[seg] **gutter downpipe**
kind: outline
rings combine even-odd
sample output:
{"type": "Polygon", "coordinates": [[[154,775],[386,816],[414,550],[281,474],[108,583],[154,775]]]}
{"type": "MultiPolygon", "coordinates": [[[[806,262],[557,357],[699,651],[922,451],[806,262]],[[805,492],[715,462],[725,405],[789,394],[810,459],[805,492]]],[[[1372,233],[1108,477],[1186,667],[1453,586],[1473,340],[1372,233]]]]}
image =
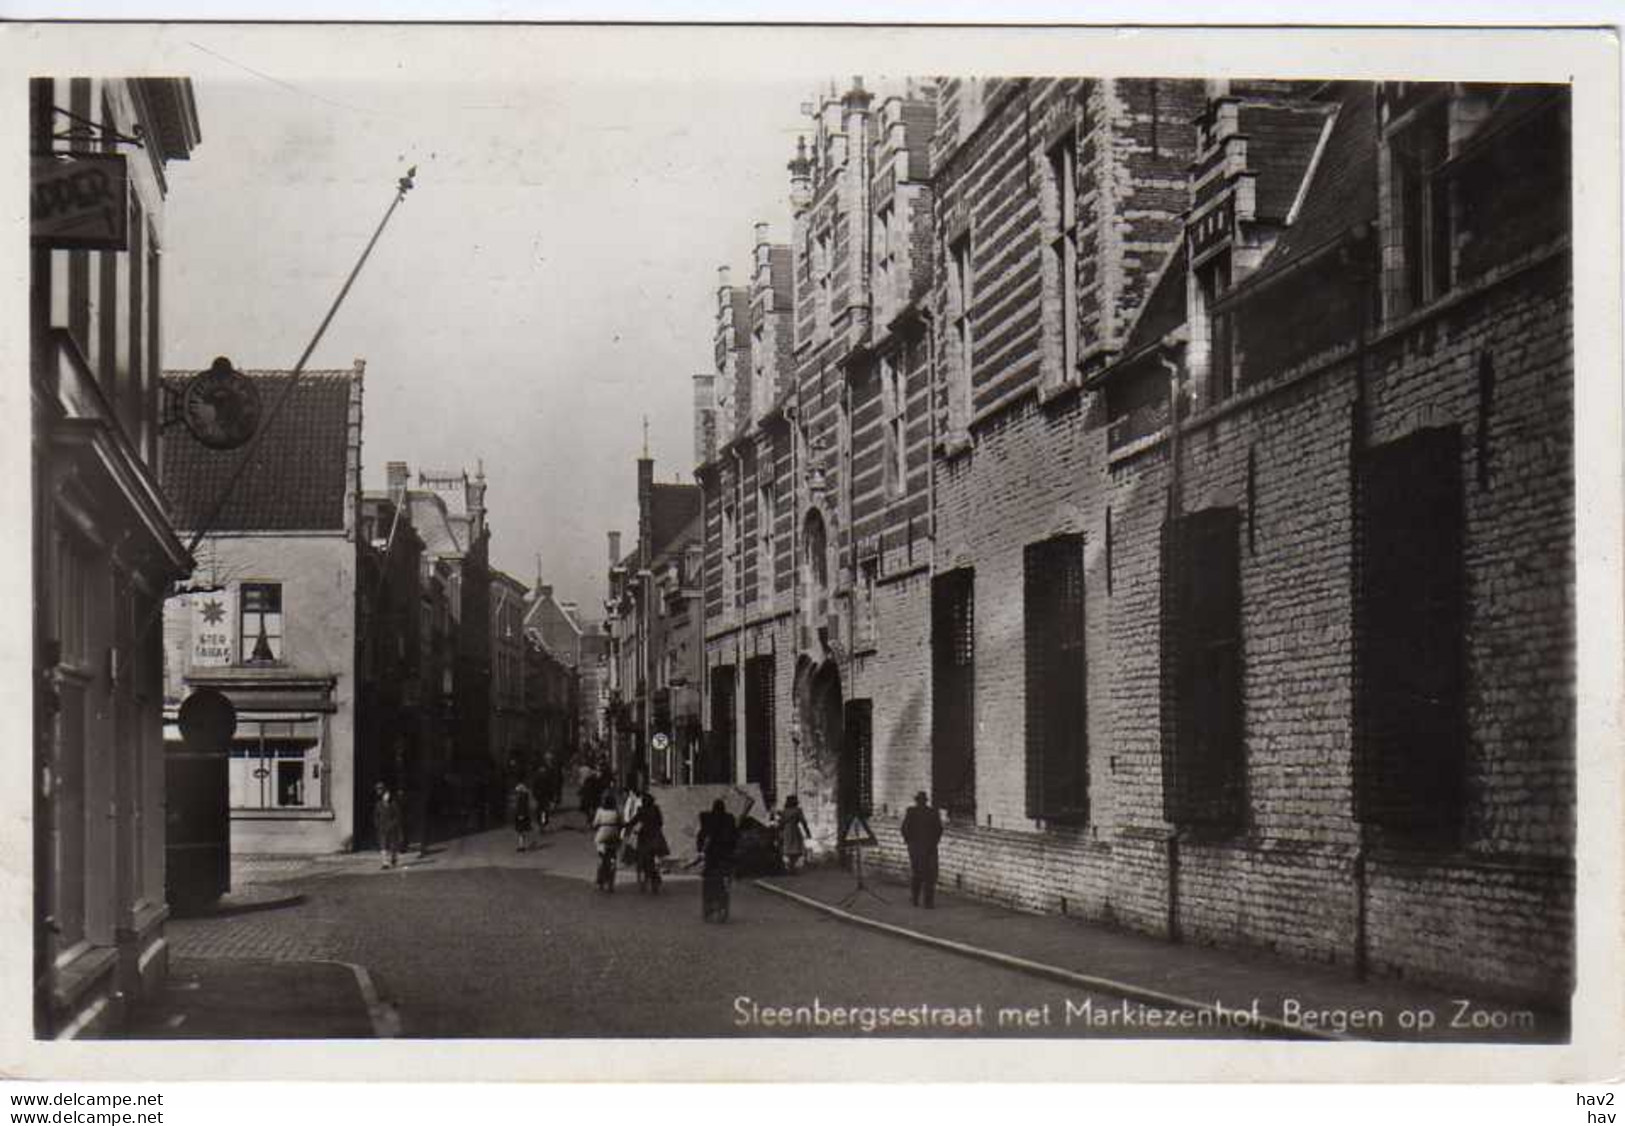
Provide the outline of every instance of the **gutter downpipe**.
{"type": "MultiPolygon", "coordinates": [[[[1351,405],[1349,464],[1350,529],[1353,564],[1351,571],[1351,601],[1358,606],[1361,559],[1360,477],[1361,456],[1366,444],[1367,414],[1368,317],[1363,311],[1357,322],[1354,395],[1351,405]]],[[[1369,866],[1368,842],[1364,823],[1356,819],[1356,845],[1352,872],[1355,901],[1353,966],[1356,980],[1366,980],[1369,971],[1368,958],[1369,936],[1368,932],[1369,866]]],[[[1357,696],[1352,717],[1353,779],[1357,788],[1363,735],[1357,696]]],[[[1366,258],[1356,259],[1355,284],[1365,291],[1370,283],[1366,258]]],[[[1352,644],[1357,649],[1360,639],[1356,628],[1352,644]]],[[[1381,291],[1366,295],[1381,301],[1381,291]]]]}
{"type": "MultiPolygon", "coordinates": [[[[1167,521],[1170,531],[1169,542],[1177,543],[1179,535],[1177,524],[1181,510],[1180,443],[1180,405],[1183,390],[1182,367],[1162,352],[1157,358],[1169,376],[1169,456],[1170,464],[1167,521]]],[[[1179,944],[1182,940],[1180,922],[1180,831],[1176,826],[1169,829],[1165,838],[1167,865],[1167,912],[1166,925],[1168,941],[1179,944]]],[[[1174,722],[1177,737],[1177,715],[1174,722]]]]}

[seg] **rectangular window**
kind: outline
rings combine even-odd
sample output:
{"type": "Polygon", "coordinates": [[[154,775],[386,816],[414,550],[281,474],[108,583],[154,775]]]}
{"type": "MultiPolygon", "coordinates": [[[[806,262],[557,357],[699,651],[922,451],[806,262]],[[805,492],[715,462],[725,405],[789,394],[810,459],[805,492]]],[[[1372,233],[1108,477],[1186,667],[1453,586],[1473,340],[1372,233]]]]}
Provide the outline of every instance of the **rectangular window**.
{"type": "Polygon", "coordinates": [[[833,314],[832,301],[832,266],[830,248],[830,235],[827,230],[819,233],[817,237],[814,263],[817,309],[818,338],[826,338],[832,327],[833,314]]]}
{"type": "Polygon", "coordinates": [[[901,302],[901,295],[896,292],[897,274],[895,267],[895,205],[889,199],[877,212],[875,227],[875,242],[877,323],[882,326],[889,323],[901,302]]]}
{"type": "Polygon", "coordinates": [[[1026,546],[1024,556],[1025,691],[1026,719],[1026,812],[1029,817],[1057,821],[1083,822],[1088,816],[1088,764],[1087,760],[1084,571],[1084,537],[1073,533],[1026,546]]]}
{"type": "Polygon", "coordinates": [[[1075,379],[1078,356],[1077,311],[1077,219],[1075,138],[1070,134],[1050,150],[1048,162],[1049,174],[1047,219],[1052,311],[1051,329],[1057,338],[1059,370],[1051,373],[1046,382],[1053,386],[1063,385],[1075,379]]]}
{"type": "Polygon", "coordinates": [[[282,585],[275,583],[242,583],[240,590],[240,663],[250,664],[265,663],[280,663],[283,659],[283,624],[282,585]]]}
{"type": "Polygon", "coordinates": [[[1238,509],[1214,507],[1186,515],[1163,526],[1163,618],[1162,649],[1164,816],[1175,825],[1231,831],[1240,825],[1245,809],[1244,707],[1240,623],[1241,600],[1238,509]]]}
{"type": "Polygon", "coordinates": [[[776,520],[773,482],[769,480],[759,487],[757,501],[757,528],[756,561],[757,588],[759,597],[764,597],[771,593],[774,567],[774,527],[776,520]]]}
{"type": "Polygon", "coordinates": [[[950,248],[950,311],[953,354],[950,361],[949,416],[951,429],[967,430],[971,419],[973,355],[971,312],[974,298],[970,240],[967,234],[955,241],[950,248]]]}
{"type": "Polygon", "coordinates": [[[1233,356],[1234,352],[1230,315],[1214,312],[1214,306],[1231,288],[1231,255],[1226,251],[1205,262],[1197,271],[1196,279],[1201,306],[1201,322],[1206,334],[1209,396],[1206,402],[1216,403],[1227,399],[1234,390],[1233,356]]]}
{"type": "Polygon", "coordinates": [[[228,779],[230,804],[233,809],[285,809],[320,808],[323,804],[321,788],[320,720],[308,718],[288,720],[239,719],[231,745],[228,779]]]}
{"type": "Polygon", "coordinates": [[[1356,660],[1358,763],[1356,782],[1357,813],[1361,821],[1418,837],[1448,840],[1458,831],[1465,798],[1465,699],[1463,509],[1459,428],[1429,428],[1365,452],[1359,480],[1361,525],[1356,616],[1356,660]]]}
{"type": "Polygon", "coordinates": [[[863,561],[860,570],[860,579],[856,618],[854,624],[853,649],[858,652],[872,652],[878,647],[878,635],[875,602],[879,560],[873,558],[863,561]]]}
{"type": "Polygon", "coordinates": [[[844,711],[844,744],[838,780],[838,815],[843,832],[854,815],[869,818],[873,808],[873,708],[871,699],[855,699],[847,702],[844,711]]]}
{"type": "Polygon", "coordinates": [[[906,394],[902,374],[894,358],[888,355],[880,360],[880,372],[883,418],[884,468],[884,493],[889,500],[898,497],[905,492],[906,474],[905,423],[906,413],[906,394]]]}
{"type": "Polygon", "coordinates": [[[749,658],[745,664],[746,698],[745,730],[746,752],[746,782],[755,782],[760,785],[764,799],[771,804],[775,790],[774,755],[774,735],[775,713],[774,700],[775,678],[775,658],[769,655],[749,658]]]}
{"type": "Polygon", "coordinates": [[[733,666],[720,666],[711,671],[711,687],[710,745],[702,771],[704,776],[701,781],[709,783],[723,783],[734,781],[735,743],[734,711],[735,707],[735,670],[733,666]]]}
{"type": "Polygon", "coordinates": [[[736,538],[737,534],[736,508],[731,504],[724,506],[722,513],[722,588],[724,613],[736,607],[739,589],[738,563],[736,538]]]}
{"type": "Polygon", "coordinates": [[[932,579],[932,789],[935,804],[953,814],[974,817],[976,796],[975,759],[975,698],[974,569],[960,568],[932,579]]]}
{"type": "Polygon", "coordinates": [[[1452,231],[1448,177],[1440,171],[1448,158],[1448,100],[1439,99],[1389,139],[1392,221],[1399,246],[1402,272],[1395,296],[1395,310],[1402,313],[1424,305],[1447,293],[1452,283],[1451,257],[1452,231]]]}

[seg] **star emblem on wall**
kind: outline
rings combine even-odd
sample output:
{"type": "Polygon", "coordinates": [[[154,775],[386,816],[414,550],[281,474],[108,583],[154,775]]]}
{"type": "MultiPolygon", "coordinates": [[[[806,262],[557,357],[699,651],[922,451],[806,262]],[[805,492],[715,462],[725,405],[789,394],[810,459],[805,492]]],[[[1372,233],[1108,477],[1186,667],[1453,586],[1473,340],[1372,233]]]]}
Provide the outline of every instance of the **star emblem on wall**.
{"type": "Polygon", "coordinates": [[[204,605],[201,612],[205,622],[210,625],[218,624],[224,619],[225,610],[221,601],[217,599],[209,599],[204,605]]]}

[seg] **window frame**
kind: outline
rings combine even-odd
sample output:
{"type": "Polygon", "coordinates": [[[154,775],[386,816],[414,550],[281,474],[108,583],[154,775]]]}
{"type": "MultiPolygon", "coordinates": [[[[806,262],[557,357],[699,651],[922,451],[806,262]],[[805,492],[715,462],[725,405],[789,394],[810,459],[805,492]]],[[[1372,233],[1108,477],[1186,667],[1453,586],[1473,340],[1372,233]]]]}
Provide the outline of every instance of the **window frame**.
{"type": "Polygon", "coordinates": [[[238,590],[237,611],[238,636],[236,665],[267,667],[286,664],[286,613],[283,596],[284,584],[279,582],[256,580],[240,582],[238,590]],[[275,642],[270,659],[256,658],[250,655],[250,636],[248,622],[250,613],[258,614],[259,621],[253,645],[256,649],[261,631],[268,643],[275,642]],[[275,609],[251,610],[249,606],[249,591],[275,591],[275,609]],[[278,629],[274,635],[264,631],[264,619],[274,613],[278,629]]]}
{"type": "Polygon", "coordinates": [[[948,240],[947,248],[949,263],[949,320],[954,346],[949,371],[948,403],[950,430],[968,436],[973,410],[974,337],[972,319],[974,300],[974,272],[971,234],[967,231],[948,240]]]}
{"type": "Polygon", "coordinates": [[[1049,330],[1056,333],[1058,346],[1058,369],[1046,373],[1045,384],[1052,389],[1069,385],[1079,378],[1080,342],[1077,319],[1078,302],[1077,281],[1078,260],[1077,237],[1078,216],[1076,131],[1069,131],[1046,152],[1047,184],[1044,212],[1048,266],[1045,279],[1049,284],[1051,310],[1049,330]]]}

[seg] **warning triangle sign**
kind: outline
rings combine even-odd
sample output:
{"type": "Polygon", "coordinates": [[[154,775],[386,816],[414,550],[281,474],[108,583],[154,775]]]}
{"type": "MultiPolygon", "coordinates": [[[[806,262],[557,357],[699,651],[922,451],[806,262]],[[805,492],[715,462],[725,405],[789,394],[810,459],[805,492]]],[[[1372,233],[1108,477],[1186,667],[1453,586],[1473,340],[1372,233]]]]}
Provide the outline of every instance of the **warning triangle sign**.
{"type": "Polygon", "coordinates": [[[856,813],[845,827],[838,841],[839,846],[847,846],[878,845],[878,841],[862,815],[856,813]]]}

